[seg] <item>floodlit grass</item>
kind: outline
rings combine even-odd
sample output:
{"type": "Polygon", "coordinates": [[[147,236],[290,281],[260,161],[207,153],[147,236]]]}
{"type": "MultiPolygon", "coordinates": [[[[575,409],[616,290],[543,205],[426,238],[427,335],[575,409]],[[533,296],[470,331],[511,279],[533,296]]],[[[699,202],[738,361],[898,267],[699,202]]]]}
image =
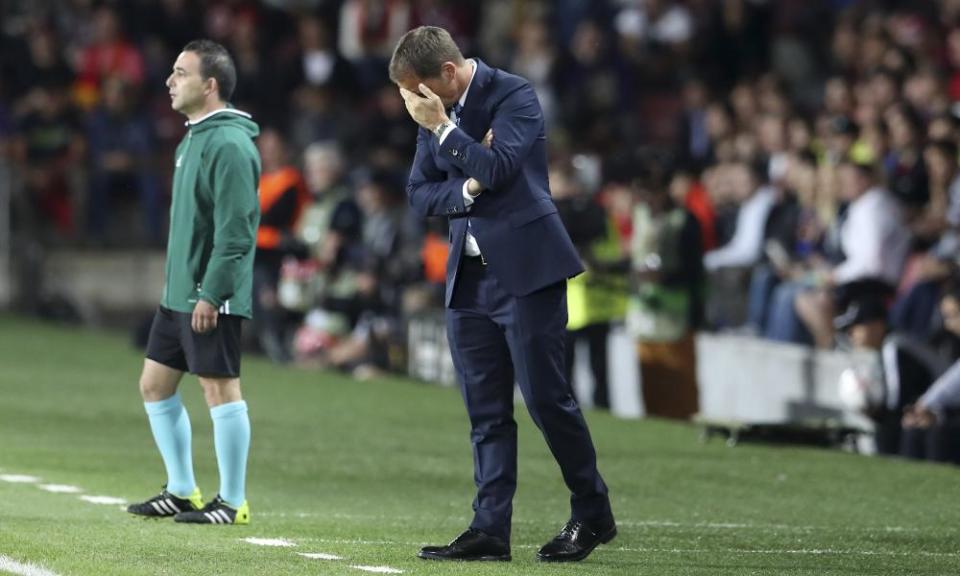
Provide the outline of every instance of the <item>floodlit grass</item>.
{"type": "MultiPolygon", "coordinates": [[[[248,487],[253,522],[248,526],[189,526],[132,518],[118,506],[82,502],[76,494],[49,493],[35,485],[0,481],[0,558],[39,565],[64,576],[123,574],[190,575],[364,574],[352,565],[387,566],[412,574],[738,575],[743,574],[876,575],[960,574],[960,473],[958,469],[815,450],[698,443],[695,428],[654,421],[622,421],[600,413],[587,414],[620,525],[620,536],[579,565],[543,565],[533,560],[536,549],[566,521],[568,496],[557,468],[538,433],[520,408],[520,485],[515,504],[512,564],[466,564],[423,562],[414,556],[420,545],[446,542],[468,525],[473,490],[467,418],[457,391],[393,378],[361,383],[332,374],[285,369],[247,358],[242,377],[254,428],[248,487]],[[247,537],[288,539],[293,548],[266,548],[243,542],[247,537]],[[333,553],[344,560],[311,560],[297,553],[333,553]]],[[[0,474],[34,475],[49,483],[77,485],[84,493],[136,500],[154,494],[165,479],[136,388],[142,357],[122,336],[69,329],[0,316],[0,474]]],[[[195,380],[187,378],[182,389],[193,422],[195,467],[204,495],[213,496],[218,486],[209,415],[195,380]]]]}

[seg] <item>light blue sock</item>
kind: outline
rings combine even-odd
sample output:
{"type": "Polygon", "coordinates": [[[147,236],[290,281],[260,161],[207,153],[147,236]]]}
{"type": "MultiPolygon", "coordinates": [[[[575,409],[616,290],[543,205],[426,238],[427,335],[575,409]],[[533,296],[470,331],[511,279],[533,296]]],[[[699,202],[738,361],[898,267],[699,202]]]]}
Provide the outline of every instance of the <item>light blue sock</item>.
{"type": "Polygon", "coordinates": [[[238,401],[213,407],[210,411],[213,422],[215,446],[220,478],[220,497],[233,508],[239,508],[245,501],[245,476],[251,433],[246,401],[238,401]]]}
{"type": "Polygon", "coordinates": [[[155,441],[160,452],[167,472],[167,490],[174,495],[185,498],[192,494],[196,486],[192,463],[192,452],[191,448],[192,434],[189,417],[178,393],[162,401],[144,403],[155,441]]]}

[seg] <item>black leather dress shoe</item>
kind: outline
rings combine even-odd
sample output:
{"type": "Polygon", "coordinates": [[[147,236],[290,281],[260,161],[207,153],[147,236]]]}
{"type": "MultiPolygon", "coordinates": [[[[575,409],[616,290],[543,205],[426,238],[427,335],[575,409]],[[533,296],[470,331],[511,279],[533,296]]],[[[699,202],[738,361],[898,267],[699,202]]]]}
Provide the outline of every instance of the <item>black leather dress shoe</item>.
{"type": "Polygon", "coordinates": [[[598,545],[610,542],[617,534],[617,529],[614,521],[611,518],[608,522],[596,525],[577,520],[572,520],[567,523],[556,537],[542,547],[537,554],[537,560],[551,562],[560,562],[579,561],[585,559],[598,545]]]}
{"type": "Polygon", "coordinates": [[[511,561],[510,546],[499,538],[474,529],[468,529],[446,546],[428,546],[421,549],[418,554],[418,558],[434,560],[485,561],[511,561]]]}

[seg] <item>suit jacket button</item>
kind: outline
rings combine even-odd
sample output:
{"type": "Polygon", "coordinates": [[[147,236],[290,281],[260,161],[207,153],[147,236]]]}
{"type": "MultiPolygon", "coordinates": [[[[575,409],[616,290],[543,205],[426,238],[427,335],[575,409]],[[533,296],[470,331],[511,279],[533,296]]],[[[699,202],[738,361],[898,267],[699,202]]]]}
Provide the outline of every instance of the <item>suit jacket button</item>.
{"type": "Polygon", "coordinates": [[[459,156],[459,154],[458,150],[454,149],[452,151],[451,149],[451,154],[455,157],[459,156]]]}

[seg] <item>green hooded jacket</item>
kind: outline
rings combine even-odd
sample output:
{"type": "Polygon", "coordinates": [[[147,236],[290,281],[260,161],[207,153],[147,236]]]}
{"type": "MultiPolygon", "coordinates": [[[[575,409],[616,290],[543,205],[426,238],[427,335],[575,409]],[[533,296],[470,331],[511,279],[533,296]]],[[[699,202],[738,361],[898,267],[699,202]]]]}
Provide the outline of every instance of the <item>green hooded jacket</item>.
{"type": "Polygon", "coordinates": [[[195,122],[187,122],[188,132],[176,149],[170,224],[165,271],[165,283],[161,305],[173,311],[191,313],[200,298],[215,305],[221,313],[251,318],[252,281],[256,236],[260,217],[258,191],[260,175],[260,158],[253,140],[259,133],[259,128],[246,113],[230,108],[224,108],[211,113],[195,122]]]}

